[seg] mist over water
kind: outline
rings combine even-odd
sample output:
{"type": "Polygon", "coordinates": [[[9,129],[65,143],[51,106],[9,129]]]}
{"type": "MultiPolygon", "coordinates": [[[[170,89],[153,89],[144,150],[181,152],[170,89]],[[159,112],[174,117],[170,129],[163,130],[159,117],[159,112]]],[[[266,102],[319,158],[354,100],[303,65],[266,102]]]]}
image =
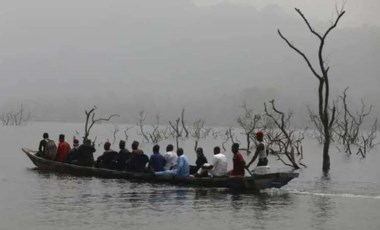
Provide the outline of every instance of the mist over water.
{"type": "MultiPolygon", "coordinates": [[[[237,126],[236,119],[242,112],[240,107],[244,102],[257,113],[263,113],[263,103],[275,99],[279,110],[293,113],[293,127],[302,129],[310,125],[307,107],[317,110],[317,81],[301,58],[277,36],[278,28],[317,65],[317,42],[293,8],[298,6],[319,33],[329,26],[335,7],[334,2],[329,0],[294,0],[290,1],[256,0],[162,0],[158,1],[138,0],[83,0],[79,1],[21,0],[17,1],[1,1],[0,18],[0,114],[18,110],[21,104],[31,114],[33,122],[25,126],[15,127],[0,126],[0,230],[26,229],[30,230],[131,229],[185,230],[202,229],[310,229],[321,230],[360,229],[367,230],[380,229],[379,211],[380,207],[380,153],[378,148],[369,153],[364,160],[355,155],[348,156],[331,147],[331,171],[328,178],[322,176],[322,147],[309,137],[304,140],[304,163],[309,167],[300,169],[300,176],[281,189],[264,190],[258,193],[236,193],[223,189],[204,189],[65,175],[39,172],[21,150],[21,146],[36,149],[43,133],[47,131],[56,142],[59,134],[64,133],[70,143],[74,136],[80,139],[83,135],[85,111],[97,106],[96,115],[103,118],[111,114],[121,115],[109,124],[95,125],[90,138],[97,141],[95,158],[102,153],[102,144],[109,139],[116,151],[119,139],[125,139],[124,130],[135,125],[140,111],[147,112],[146,125],[154,123],[156,114],[160,114],[161,126],[175,120],[185,107],[186,125],[202,118],[206,125],[218,129],[237,126]],[[113,137],[116,127],[120,131],[113,137]]],[[[361,99],[373,107],[370,120],[380,116],[379,90],[380,86],[380,23],[379,16],[380,4],[378,0],[348,1],[345,14],[338,26],[328,37],[324,57],[330,68],[331,101],[348,86],[348,102],[353,111],[362,108],[361,99]]],[[[220,137],[200,141],[199,146],[204,148],[207,158],[211,160],[213,147],[222,143],[220,137]]],[[[129,129],[128,147],[134,139],[139,140],[145,153],[151,154],[152,144],[143,142],[136,128],[129,129]]],[[[194,139],[179,141],[191,163],[195,162],[194,139]]],[[[269,161],[272,171],[289,170],[271,155],[269,161]]],[[[231,169],[232,156],[227,143],[225,152],[231,169]]],[[[160,143],[162,151],[168,142],[174,144],[175,140],[169,139],[160,143]]]]}
{"type": "MultiPolygon", "coordinates": [[[[236,193],[223,189],[206,189],[134,182],[117,179],[104,179],[89,177],[78,177],[38,171],[22,151],[21,147],[37,148],[43,132],[48,131],[51,138],[57,141],[58,135],[63,132],[70,141],[73,134],[78,135],[75,130],[82,134],[83,124],[35,122],[26,126],[0,128],[0,144],[4,147],[0,159],[0,225],[1,229],[103,229],[107,228],[150,229],[248,229],[377,229],[380,225],[377,212],[380,207],[380,181],[378,177],[380,173],[377,163],[380,159],[378,148],[369,153],[364,160],[355,155],[348,157],[331,148],[332,169],[328,179],[324,178],[321,171],[321,147],[313,140],[307,138],[304,142],[304,162],[308,167],[300,170],[300,176],[281,189],[264,190],[259,193],[236,193]]],[[[99,144],[112,137],[113,124],[102,124],[94,127],[92,137],[96,136],[99,144]]],[[[219,140],[210,139],[201,141],[200,146],[204,148],[207,158],[211,160],[213,146],[221,144],[219,140]]],[[[180,142],[191,163],[195,162],[192,139],[180,142]]],[[[273,156],[269,156],[269,161],[272,171],[289,170],[273,156]]],[[[132,130],[127,145],[128,147],[134,139],[142,139],[132,130]]],[[[142,148],[147,154],[151,154],[152,144],[144,143],[142,148]]],[[[233,167],[229,148],[225,153],[229,160],[229,168],[233,167]]],[[[168,143],[175,143],[174,139],[160,143],[162,148],[168,143]]],[[[102,153],[102,145],[97,147],[96,157],[102,153]]],[[[115,143],[124,136],[120,132],[115,143]]],[[[120,130],[129,125],[119,125],[120,130]]],[[[117,149],[116,143],[112,148],[117,149]]],[[[246,161],[251,158],[245,156],[246,161]]]]}
{"type": "MultiPolygon", "coordinates": [[[[277,34],[278,28],[318,65],[316,52],[318,43],[293,9],[300,6],[317,31],[324,31],[329,25],[335,6],[331,1],[282,1],[278,4],[261,1],[253,2],[225,1],[205,6],[196,2],[185,0],[163,0],[159,2],[130,0],[116,0],[111,3],[85,0],[80,2],[71,0],[59,3],[43,0],[33,3],[25,1],[3,4],[0,27],[3,35],[0,39],[0,114],[16,108],[23,104],[30,110],[36,121],[61,121],[82,122],[84,110],[96,105],[101,113],[116,113],[121,115],[119,121],[123,123],[135,123],[135,118],[141,109],[153,115],[160,112],[165,120],[172,120],[185,106],[188,118],[192,120],[202,118],[212,125],[233,125],[240,105],[245,101],[257,111],[262,111],[264,102],[275,99],[283,111],[294,111],[295,123],[304,125],[308,119],[306,106],[317,108],[317,81],[301,58],[282,41],[277,34]]],[[[378,117],[380,105],[377,99],[380,85],[378,63],[380,51],[380,28],[374,17],[380,4],[376,0],[347,3],[347,12],[338,26],[327,39],[325,54],[326,62],[330,67],[331,100],[349,86],[349,98],[353,108],[360,108],[362,97],[368,105],[374,104],[373,114],[378,117]]]]}

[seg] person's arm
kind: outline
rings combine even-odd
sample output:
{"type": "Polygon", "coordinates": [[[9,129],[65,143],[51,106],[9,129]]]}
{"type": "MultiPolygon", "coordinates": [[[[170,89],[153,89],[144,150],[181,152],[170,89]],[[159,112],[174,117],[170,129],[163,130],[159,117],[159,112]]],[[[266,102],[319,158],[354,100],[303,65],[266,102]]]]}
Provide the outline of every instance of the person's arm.
{"type": "Polygon", "coordinates": [[[42,140],[41,140],[39,144],[38,150],[39,152],[43,152],[45,148],[45,144],[43,143],[46,141],[42,140]]]}

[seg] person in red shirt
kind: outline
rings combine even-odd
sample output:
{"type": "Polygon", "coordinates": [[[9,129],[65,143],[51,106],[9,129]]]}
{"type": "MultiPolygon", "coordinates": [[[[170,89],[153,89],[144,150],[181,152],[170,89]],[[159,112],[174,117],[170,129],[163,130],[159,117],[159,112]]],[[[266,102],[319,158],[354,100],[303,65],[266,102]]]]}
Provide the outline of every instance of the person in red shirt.
{"type": "Polygon", "coordinates": [[[246,163],[242,155],[239,151],[239,145],[238,143],[234,143],[231,147],[231,150],[234,155],[233,158],[233,168],[229,173],[230,176],[244,176],[245,174],[245,167],[246,163]]]}
{"type": "Polygon", "coordinates": [[[65,162],[66,162],[68,154],[69,154],[71,148],[69,144],[65,141],[65,136],[64,134],[60,134],[59,137],[59,141],[57,153],[55,159],[56,161],[65,162]]]}

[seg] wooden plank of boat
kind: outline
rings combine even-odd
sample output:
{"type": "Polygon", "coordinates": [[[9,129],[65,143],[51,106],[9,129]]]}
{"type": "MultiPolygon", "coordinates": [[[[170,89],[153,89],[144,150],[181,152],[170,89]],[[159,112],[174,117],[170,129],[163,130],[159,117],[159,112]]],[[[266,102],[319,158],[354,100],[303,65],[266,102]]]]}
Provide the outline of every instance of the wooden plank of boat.
{"type": "Polygon", "coordinates": [[[179,185],[185,185],[201,187],[214,187],[238,189],[259,190],[269,188],[279,188],[287,184],[291,180],[298,177],[298,173],[292,172],[284,172],[272,173],[260,175],[254,174],[254,176],[238,177],[204,177],[200,178],[190,177],[158,176],[148,173],[139,173],[106,169],[102,168],[80,166],[72,164],[64,163],[45,159],[35,155],[36,151],[24,148],[22,150],[30,159],[37,168],[41,170],[70,174],[78,176],[91,176],[105,178],[119,178],[140,181],[176,184],[179,185]]]}

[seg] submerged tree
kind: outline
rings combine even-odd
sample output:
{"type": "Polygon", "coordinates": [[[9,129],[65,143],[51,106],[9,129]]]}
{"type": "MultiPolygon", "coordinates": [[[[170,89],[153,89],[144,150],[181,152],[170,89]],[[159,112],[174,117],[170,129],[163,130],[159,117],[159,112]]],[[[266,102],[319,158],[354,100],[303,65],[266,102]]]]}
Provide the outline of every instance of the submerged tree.
{"type": "Polygon", "coordinates": [[[255,138],[254,131],[258,129],[262,129],[263,127],[261,116],[260,114],[255,114],[253,109],[248,107],[249,106],[245,103],[240,107],[243,109],[243,113],[237,118],[237,121],[241,128],[243,129],[246,141],[246,148],[241,148],[241,150],[245,150],[247,153],[247,155],[249,155],[251,151],[252,146],[251,145],[251,141],[255,142],[255,138]]]}
{"type": "MultiPolygon", "coordinates": [[[[374,142],[376,138],[377,130],[377,118],[373,123],[370,130],[365,134],[363,134],[361,126],[362,127],[364,123],[366,118],[370,115],[372,108],[372,104],[368,109],[363,100],[360,101],[362,105],[360,110],[353,113],[350,109],[347,102],[347,92],[348,88],[347,87],[339,97],[342,107],[340,115],[338,118],[334,132],[337,136],[337,140],[343,147],[343,151],[350,155],[355,151],[358,156],[359,154],[364,158],[369,151],[379,144],[374,142]]],[[[339,151],[341,149],[338,147],[339,151]]]]}
{"type": "Polygon", "coordinates": [[[13,111],[11,112],[4,113],[0,115],[0,119],[3,125],[6,126],[19,126],[26,125],[31,119],[31,113],[26,111],[25,110],[23,105],[21,104],[20,108],[18,111],[14,112],[13,111]]]}
{"type": "Polygon", "coordinates": [[[330,169],[330,164],[329,149],[331,141],[331,137],[332,127],[334,123],[335,119],[335,115],[336,109],[334,104],[330,104],[330,95],[329,71],[330,67],[326,63],[323,53],[324,48],[326,39],[330,32],[335,29],[338,23],[341,18],[345,13],[342,6],[340,10],[336,9],[337,17],[328,28],[324,33],[319,33],[315,31],[309,22],[304,15],[299,9],[295,8],[296,12],[301,16],[308,28],[311,33],[316,36],[319,41],[318,56],[318,60],[319,70],[312,64],[307,56],[299,49],[290,42],[286,37],[282,35],[281,31],[278,28],[278,33],[281,38],[285,41],[288,46],[300,55],[304,59],[312,73],[317,78],[319,83],[318,88],[318,118],[320,119],[323,129],[323,161],[322,166],[323,172],[328,173],[330,169]]]}
{"type": "Polygon", "coordinates": [[[97,108],[95,105],[93,108],[89,110],[90,111],[85,110],[86,119],[85,124],[85,133],[83,139],[83,141],[88,140],[88,138],[90,134],[91,128],[97,123],[99,123],[103,121],[110,121],[112,117],[117,117],[120,115],[114,114],[113,114],[107,117],[109,118],[95,118],[95,111],[97,108]]]}
{"type": "Polygon", "coordinates": [[[303,153],[302,142],[304,138],[303,133],[292,129],[290,121],[293,115],[291,112],[285,113],[276,108],[274,99],[269,102],[270,106],[268,109],[266,102],[264,104],[265,116],[269,118],[271,121],[272,126],[266,129],[267,134],[268,148],[270,148],[271,152],[276,155],[279,160],[286,165],[293,167],[295,169],[300,169],[299,165],[306,167],[301,161],[303,158],[303,153]],[[284,154],[287,158],[290,163],[291,164],[287,163],[282,159],[280,154],[284,154]]]}

